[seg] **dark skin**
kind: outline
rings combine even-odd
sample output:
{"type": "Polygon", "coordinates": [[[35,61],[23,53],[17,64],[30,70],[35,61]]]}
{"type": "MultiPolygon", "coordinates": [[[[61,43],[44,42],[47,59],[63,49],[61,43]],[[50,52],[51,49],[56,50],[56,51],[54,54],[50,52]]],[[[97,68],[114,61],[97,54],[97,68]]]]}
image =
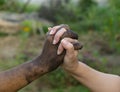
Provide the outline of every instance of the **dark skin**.
{"type": "MultiPolygon", "coordinates": [[[[0,92],[16,92],[22,88],[29,84],[36,79],[45,74],[54,70],[60,65],[62,64],[65,54],[65,49],[64,52],[62,54],[58,55],[57,56],[57,51],[60,41],[58,44],[54,45],[52,44],[54,36],[55,35],[51,35],[47,34],[43,49],[42,53],[34,59],[29,62],[23,64],[16,67],[0,73],[0,92]],[[49,56],[49,60],[48,58],[49,56]]],[[[62,28],[65,28],[67,30],[63,35],[61,38],[62,39],[65,37],[69,37],[73,39],[78,39],[78,38],[77,34],[76,34],[71,31],[70,30],[68,26],[66,25],[61,25],[59,29],[58,27],[58,30],[62,28]]],[[[82,48],[81,44],[79,43],[73,43],[75,49],[77,50],[82,48]]]]}

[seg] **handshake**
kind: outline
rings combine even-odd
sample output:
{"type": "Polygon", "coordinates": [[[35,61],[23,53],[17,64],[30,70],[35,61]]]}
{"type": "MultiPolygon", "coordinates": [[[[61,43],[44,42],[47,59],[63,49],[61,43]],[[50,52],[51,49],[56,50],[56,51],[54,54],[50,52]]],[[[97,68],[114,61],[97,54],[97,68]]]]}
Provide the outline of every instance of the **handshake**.
{"type": "Polygon", "coordinates": [[[0,92],[16,92],[30,83],[41,76],[56,69],[58,66],[62,65],[62,67],[66,70],[71,73],[71,75],[79,81],[86,86],[91,90],[95,92],[120,92],[120,77],[115,75],[107,74],[100,72],[90,67],[83,63],[78,61],[77,57],[78,53],[78,50],[82,48],[82,46],[78,41],[78,35],[71,31],[68,25],[67,25],[61,24],[63,25],[56,26],[52,28],[48,28],[49,30],[49,31],[46,36],[46,38],[43,49],[41,54],[30,62],[27,62],[20,65],[16,67],[0,73],[0,92]],[[109,84],[109,88],[108,86],[109,84]]]}
{"type": "Polygon", "coordinates": [[[16,92],[30,83],[41,76],[56,69],[56,68],[64,62],[63,67],[67,69],[69,68],[69,70],[72,69],[73,64],[74,66],[77,65],[78,62],[74,62],[75,60],[77,61],[77,54],[78,50],[82,48],[82,45],[77,41],[78,37],[78,35],[71,31],[69,27],[66,25],[62,25],[64,24],[57,26],[56,26],[52,28],[49,28],[49,32],[47,33],[46,38],[42,52],[39,56],[29,62],[24,63],[14,68],[9,69],[0,73],[0,92],[16,92]],[[69,63],[70,62],[72,63],[69,63]],[[70,64],[67,64],[68,63],[70,64]]]}
{"type": "Polygon", "coordinates": [[[41,67],[45,67],[42,69],[47,68],[45,69],[48,73],[49,72],[55,69],[60,65],[62,64],[65,58],[66,54],[68,54],[70,55],[68,56],[73,56],[71,55],[75,52],[73,51],[74,52],[69,52],[67,53],[66,51],[67,47],[68,49],[71,48],[69,49],[73,48],[73,50],[77,50],[76,51],[82,48],[82,45],[77,41],[78,39],[78,35],[72,31],[70,29],[68,25],[62,24],[63,25],[59,25],[52,28],[49,28],[49,31],[48,31],[44,45],[43,50],[39,58],[40,58],[40,62],[41,61],[39,65],[41,65],[41,67]],[[63,46],[65,40],[68,44],[64,46],[66,46],[66,48],[63,46]]]}

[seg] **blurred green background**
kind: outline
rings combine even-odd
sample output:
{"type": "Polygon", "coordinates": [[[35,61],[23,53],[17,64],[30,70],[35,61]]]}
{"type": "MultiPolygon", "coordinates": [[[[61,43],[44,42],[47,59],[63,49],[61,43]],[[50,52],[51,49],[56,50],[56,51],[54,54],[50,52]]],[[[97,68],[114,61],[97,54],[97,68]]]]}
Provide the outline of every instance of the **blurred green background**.
{"type": "MultiPolygon", "coordinates": [[[[79,41],[83,43],[84,47],[79,53],[79,59],[83,62],[96,69],[103,72],[115,74],[120,75],[120,4],[119,6],[120,0],[42,0],[0,0],[0,71],[3,71],[23,63],[32,59],[36,56],[41,52],[46,33],[48,27],[60,24],[68,24],[71,28],[73,30],[79,35],[79,41]]],[[[62,70],[63,69],[59,68],[51,73],[45,75],[19,91],[20,92],[90,92],[88,88],[84,87],[84,86],[62,70]]]]}

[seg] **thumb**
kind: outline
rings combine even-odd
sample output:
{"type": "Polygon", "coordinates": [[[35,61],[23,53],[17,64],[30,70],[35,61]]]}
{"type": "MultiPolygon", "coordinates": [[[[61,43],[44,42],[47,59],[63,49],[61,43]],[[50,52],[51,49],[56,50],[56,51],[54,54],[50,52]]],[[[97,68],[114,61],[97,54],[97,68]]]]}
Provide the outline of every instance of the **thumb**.
{"type": "Polygon", "coordinates": [[[61,43],[63,47],[66,51],[68,53],[73,53],[74,52],[74,48],[72,43],[71,43],[65,39],[64,38],[61,42],[61,43]]]}

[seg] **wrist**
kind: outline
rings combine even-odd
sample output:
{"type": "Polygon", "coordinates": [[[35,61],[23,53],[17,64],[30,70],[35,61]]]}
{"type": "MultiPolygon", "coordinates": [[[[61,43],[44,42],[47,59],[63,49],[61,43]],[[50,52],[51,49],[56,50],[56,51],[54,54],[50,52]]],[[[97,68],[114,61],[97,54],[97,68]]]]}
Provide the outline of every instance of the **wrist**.
{"type": "Polygon", "coordinates": [[[74,64],[68,65],[70,66],[64,65],[63,64],[63,69],[66,71],[73,73],[74,72],[78,69],[79,65],[79,61],[74,61],[74,64]]]}

